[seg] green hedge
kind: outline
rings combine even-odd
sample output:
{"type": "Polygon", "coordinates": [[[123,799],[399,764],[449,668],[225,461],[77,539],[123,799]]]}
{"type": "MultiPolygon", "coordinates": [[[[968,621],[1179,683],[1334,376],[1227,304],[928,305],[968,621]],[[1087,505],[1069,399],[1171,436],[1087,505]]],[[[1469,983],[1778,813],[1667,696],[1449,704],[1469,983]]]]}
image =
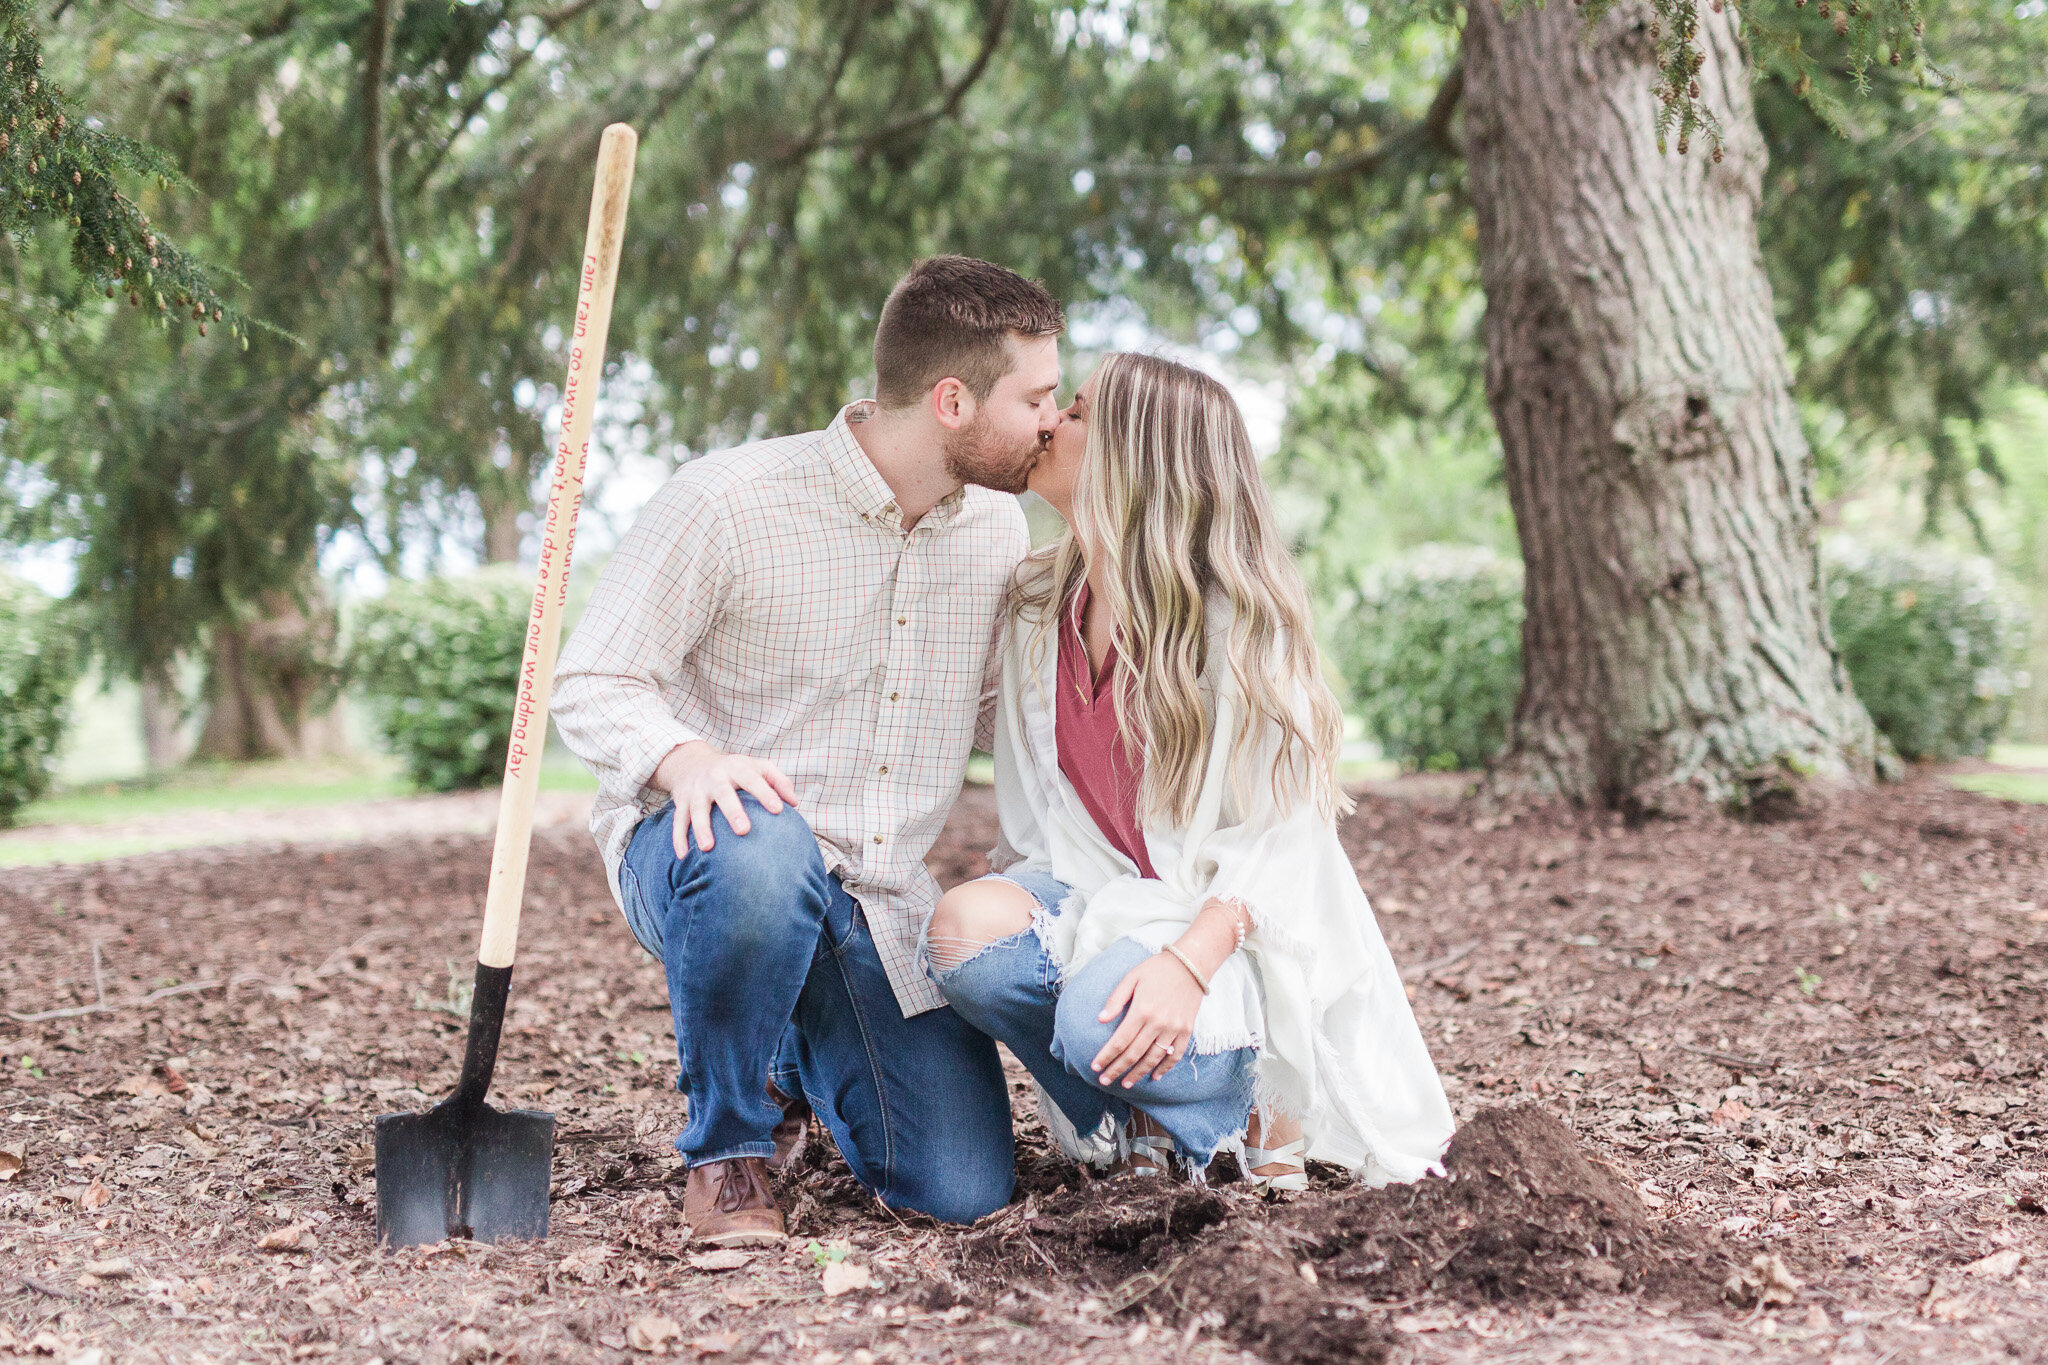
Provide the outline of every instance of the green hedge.
{"type": "Polygon", "coordinates": [[[1501,746],[1519,693],[1521,669],[1522,576],[1519,563],[1482,548],[1430,545],[1366,572],[1359,580],[1354,604],[1334,633],[1332,653],[1349,687],[1355,710],[1386,755],[1408,769],[1458,770],[1482,767],[1501,746]]]}
{"type": "Polygon", "coordinates": [[[1825,557],[1830,617],[1836,643],[1856,691],[1879,728],[1904,758],[1937,760],[1983,754],[2004,729],[2019,689],[2028,685],[2024,667],[2027,627],[2025,606],[1998,584],[1990,561],[1927,549],[1867,549],[1843,537],[1829,542],[1825,557]]]}
{"type": "MultiPolygon", "coordinates": [[[[1503,742],[1520,686],[1521,575],[1518,564],[1480,549],[1428,546],[1366,573],[1333,633],[1332,652],[1350,688],[1355,709],[1388,757],[1411,769],[1474,769],[1489,760],[1503,742]]],[[[1905,758],[1937,760],[1984,753],[2005,728],[2019,689],[2025,687],[2026,611],[2017,596],[2001,588],[1988,561],[1927,548],[1871,550],[1837,538],[1825,550],[1827,597],[1833,632],[1856,692],[1896,750],[1905,758]]]]}
{"type": "Polygon", "coordinates": [[[0,829],[13,824],[21,808],[41,795],[51,782],[51,764],[68,722],[68,705],[83,663],[83,652],[65,611],[34,586],[0,570],[0,829]]]}
{"type": "Polygon", "coordinates": [[[533,589],[532,576],[508,566],[489,568],[470,575],[394,584],[385,596],[359,609],[350,650],[350,672],[367,697],[379,731],[417,785],[432,792],[476,787],[501,780],[512,725],[514,694],[533,589]]]}

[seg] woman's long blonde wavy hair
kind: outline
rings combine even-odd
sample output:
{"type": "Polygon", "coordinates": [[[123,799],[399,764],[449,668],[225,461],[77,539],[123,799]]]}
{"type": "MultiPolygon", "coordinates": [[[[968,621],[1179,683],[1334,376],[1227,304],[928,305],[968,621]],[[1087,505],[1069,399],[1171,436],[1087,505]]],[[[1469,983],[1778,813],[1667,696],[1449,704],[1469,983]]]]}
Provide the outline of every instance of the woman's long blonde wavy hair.
{"type": "Polygon", "coordinates": [[[1330,817],[1353,808],[1335,778],[1342,731],[1341,710],[1322,675],[1306,588],[1274,528],[1272,508],[1242,415],[1226,388],[1206,374],[1160,357],[1118,352],[1100,364],[1073,506],[1073,523],[1062,538],[1025,559],[1012,587],[1012,610],[1031,625],[1034,654],[1088,575],[1083,543],[1104,557],[1102,580],[1118,656],[1130,662],[1116,694],[1121,738],[1144,758],[1139,811],[1181,827],[1193,818],[1212,741],[1213,716],[1200,688],[1208,662],[1210,594],[1219,593],[1231,614],[1227,664],[1243,704],[1228,760],[1238,806],[1249,798],[1253,763],[1266,725],[1278,727],[1282,741],[1271,780],[1274,799],[1284,812],[1307,800],[1330,817]]]}

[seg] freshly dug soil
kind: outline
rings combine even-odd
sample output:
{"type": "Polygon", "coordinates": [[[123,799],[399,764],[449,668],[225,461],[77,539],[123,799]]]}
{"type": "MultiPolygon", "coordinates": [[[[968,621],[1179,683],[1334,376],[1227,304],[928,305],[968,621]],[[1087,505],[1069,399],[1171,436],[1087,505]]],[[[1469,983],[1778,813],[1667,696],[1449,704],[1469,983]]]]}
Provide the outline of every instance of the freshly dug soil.
{"type": "Polygon", "coordinates": [[[1181,1314],[1218,1316],[1224,1333],[1269,1360],[1313,1364],[1382,1356],[1391,1337],[1383,1323],[1364,1313],[1434,1293],[1474,1303],[1508,1300],[1532,1305],[1644,1288],[1703,1307],[1716,1301],[1726,1257],[1684,1225],[1654,1223],[1633,1191],[1610,1170],[1588,1159],[1577,1139],[1555,1116],[1535,1105],[1481,1109],[1460,1129],[1445,1157],[1446,1178],[1374,1190],[1356,1190],[1295,1206],[1204,1244],[1178,1277],[1181,1314]]]}
{"type": "Polygon", "coordinates": [[[1474,1302],[1575,1300],[1585,1293],[1645,1289],[1698,1304],[1713,1303],[1727,1268],[1720,1253],[1683,1225],[1654,1223],[1634,1192],[1610,1169],[1589,1159],[1577,1138],[1551,1113],[1535,1104],[1482,1109],[1460,1129],[1445,1157],[1447,1178],[1348,1194],[1291,1209],[1273,1220],[1324,1282],[1350,1287],[1378,1299],[1406,1298],[1432,1289],[1474,1302]]]}
{"type": "Polygon", "coordinates": [[[991,1220],[961,1242],[962,1278],[995,1289],[1031,1280],[1097,1292],[1111,1314],[1170,1304],[1177,1323],[1200,1321],[1269,1361],[1305,1364],[1382,1359],[1394,1338],[1376,1312],[1435,1293],[1467,1302],[1572,1303],[1586,1295],[1647,1290],[1700,1308],[1715,1304],[1729,1264],[1716,1239],[1679,1224],[1657,1224],[1625,1181],[1587,1156],[1568,1128],[1539,1105],[1481,1109],[1461,1128],[1445,1157],[1446,1178],[1369,1190],[1350,1186],[1333,1195],[1274,1205],[1231,1188],[1202,1189],[1155,1179],[1084,1183],[991,1220]]]}

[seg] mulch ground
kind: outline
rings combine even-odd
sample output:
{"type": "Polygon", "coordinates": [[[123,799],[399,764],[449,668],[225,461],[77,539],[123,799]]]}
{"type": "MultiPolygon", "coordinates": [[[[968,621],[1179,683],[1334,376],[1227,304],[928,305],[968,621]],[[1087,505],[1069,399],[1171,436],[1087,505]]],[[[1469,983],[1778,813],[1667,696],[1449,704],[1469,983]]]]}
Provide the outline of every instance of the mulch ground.
{"type": "MultiPolygon", "coordinates": [[[[625,1360],[660,1354],[723,1362],[1381,1360],[2043,1360],[2048,1339],[2048,812],[1914,782],[1772,826],[1621,823],[1552,810],[1485,816],[1420,785],[1374,789],[1344,829],[1464,1125],[1447,1161],[1458,1179],[1363,1192],[1322,1171],[1309,1194],[1267,1204],[1232,1184],[1097,1183],[1049,1150],[1019,1083],[1019,1200],[974,1229],[945,1229],[875,1207],[819,1137],[780,1191],[800,1236],[786,1252],[705,1256],[680,1243],[679,1098],[662,977],[620,923],[588,839],[559,829],[539,835],[496,1097],[557,1115],[553,1232],[544,1243],[376,1250],[369,1125],[377,1114],[427,1105],[452,1086],[490,843],[482,836],[186,852],[0,874],[0,1354],[76,1362],[625,1360]]],[[[993,831],[988,792],[970,788],[932,861],[947,882],[978,872],[993,831]]]]}

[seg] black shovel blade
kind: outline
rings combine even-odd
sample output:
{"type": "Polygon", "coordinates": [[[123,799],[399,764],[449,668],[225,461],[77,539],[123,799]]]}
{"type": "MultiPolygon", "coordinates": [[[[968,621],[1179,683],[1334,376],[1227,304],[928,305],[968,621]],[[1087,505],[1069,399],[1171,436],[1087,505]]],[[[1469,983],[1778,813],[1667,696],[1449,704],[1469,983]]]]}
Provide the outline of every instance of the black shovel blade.
{"type": "Polygon", "coordinates": [[[538,1110],[501,1111],[457,1096],[427,1111],[384,1115],[377,1120],[375,1138],[378,1241],[387,1248],[400,1248],[458,1237],[490,1242],[508,1238],[544,1238],[548,1233],[550,1168],[555,1116],[538,1110]]]}

